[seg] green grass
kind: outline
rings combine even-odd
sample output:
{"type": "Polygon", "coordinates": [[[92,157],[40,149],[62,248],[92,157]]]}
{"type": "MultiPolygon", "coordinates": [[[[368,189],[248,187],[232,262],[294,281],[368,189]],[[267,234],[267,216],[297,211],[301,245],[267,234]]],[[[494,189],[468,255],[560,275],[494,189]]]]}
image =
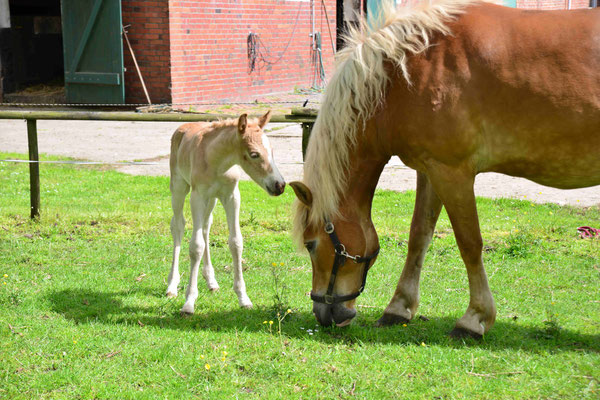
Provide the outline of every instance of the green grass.
{"type": "MultiPolygon", "coordinates": [[[[495,327],[480,342],[452,340],[447,335],[468,304],[467,278],[446,214],[441,216],[422,276],[421,318],[404,327],[374,328],[374,324],[392,296],[406,252],[414,193],[377,192],[372,214],[381,240],[381,253],[358,303],[359,316],[349,328],[317,328],[308,296],[312,271],[307,256],[296,253],[289,238],[292,191],[273,199],[252,183],[241,182],[246,289],[255,306],[252,310],[239,309],[233,290],[224,211],[217,205],[211,239],[212,256],[221,290],[211,295],[202,280],[194,317],[180,317],[183,296],[171,300],[164,297],[171,254],[168,178],[130,176],[111,171],[55,165],[41,165],[42,220],[30,222],[27,165],[0,163],[0,398],[20,399],[41,398],[205,398],[311,398],[432,398],[455,399],[549,398],[598,399],[600,386],[600,240],[578,240],[576,226],[600,224],[600,210],[534,204],[524,201],[479,199],[479,211],[485,246],[484,260],[499,312],[495,327]],[[290,308],[293,312],[282,320],[280,334],[277,314],[290,308]]],[[[187,283],[189,221],[182,256],[182,285],[187,283]]]]}

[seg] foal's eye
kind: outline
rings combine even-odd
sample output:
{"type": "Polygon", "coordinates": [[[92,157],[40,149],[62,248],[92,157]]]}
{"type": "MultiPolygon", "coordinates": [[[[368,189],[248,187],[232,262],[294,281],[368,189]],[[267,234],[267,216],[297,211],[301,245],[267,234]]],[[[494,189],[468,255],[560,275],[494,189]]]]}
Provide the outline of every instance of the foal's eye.
{"type": "Polygon", "coordinates": [[[315,242],[313,241],[309,241],[311,242],[305,242],[304,245],[306,249],[310,252],[312,252],[313,251],[315,247],[315,242]]]}
{"type": "Polygon", "coordinates": [[[260,157],[260,154],[257,152],[252,152],[249,154],[252,159],[256,159],[260,157]]]}

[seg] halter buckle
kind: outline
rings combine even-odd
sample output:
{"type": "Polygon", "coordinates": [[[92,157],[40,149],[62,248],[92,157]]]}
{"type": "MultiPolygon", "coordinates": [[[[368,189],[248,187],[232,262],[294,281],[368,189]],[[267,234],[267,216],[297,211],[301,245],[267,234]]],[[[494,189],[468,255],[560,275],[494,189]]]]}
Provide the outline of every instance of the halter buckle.
{"type": "Polygon", "coordinates": [[[325,225],[324,229],[327,234],[330,234],[334,232],[334,227],[333,223],[329,222],[328,221],[325,225]]]}
{"type": "Polygon", "coordinates": [[[327,304],[330,305],[334,303],[334,297],[333,295],[325,294],[323,297],[326,305],[327,304]]]}

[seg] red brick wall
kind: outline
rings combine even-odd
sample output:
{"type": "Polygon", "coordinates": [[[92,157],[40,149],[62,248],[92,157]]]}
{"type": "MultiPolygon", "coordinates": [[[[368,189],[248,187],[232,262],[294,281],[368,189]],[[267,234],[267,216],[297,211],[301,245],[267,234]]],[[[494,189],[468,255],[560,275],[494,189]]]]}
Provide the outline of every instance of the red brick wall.
{"type": "MultiPolygon", "coordinates": [[[[131,25],[127,30],[132,47],[152,103],[171,103],[170,49],[168,0],[122,0],[122,17],[124,26],[131,25]]],[[[125,91],[127,103],[147,103],[146,99],[127,44],[124,39],[123,45],[125,69],[125,91]]]]}
{"type": "MultiPolygon", "coordinates": [[[[517,0],[517,8],[534,9],[542,9],[546,10],[559,9],[568,9],[569,0],[517,0]]],[[[571,9],[584,8],[589,8],[590,0],[571,0],[571,9]]]]}
{"type": "MultiPolygon", "coordinates": [[[[258,95],[289,91],[297,87],[306,88],[312,86],[315,69],[311,56],[311,2],[306,0],[169,0],[171,53],[172,97],[174,103],[184,103],[226,101],[251,101],[258,95]],[[260,39],[260,46],[264,59],[258,58],[255,71],[250,72],[247,51],[247,39],[250,32],[257,34],[260,39]]],[[[315,30],[322,33],[323,60],[327,77],[332,71],[333,57],[326,19],[321,2],[315,0],[315,30]]],[[[335,44],[335,0],[325,0],[331,30],[335,44]]]]}

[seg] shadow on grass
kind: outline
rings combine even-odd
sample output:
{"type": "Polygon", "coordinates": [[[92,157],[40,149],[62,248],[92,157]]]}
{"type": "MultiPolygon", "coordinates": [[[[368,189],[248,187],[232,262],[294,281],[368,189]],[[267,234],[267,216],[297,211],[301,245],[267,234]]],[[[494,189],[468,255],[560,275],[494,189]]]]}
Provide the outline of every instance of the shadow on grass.
{"type": "MultiPolygon", "coordinates": [[[[497,321],[492,330],[481,341],[452,339],[448,335],[455,322],[453,317],[433,317],[426,321],[417,319],[405,327],[399,325],[390,327],[378,328],[373,326],[382,310],[362,310],[358,318],[351,326],[344,328],[326,328],[318,327],[312,313],[299,312],[288,315],[282,323],[282,336],[289,338],[301,338],[329,343],[343,343],[349,345],[367,343],[442,345],[453,347],[471,346],[492,349],[512,348],[531,352],[548,351],[556,352],[571,351],[587,351],[600,353],[600,335],[584,334],[555,325],[533,326],[523,325],[517,322],[497,321]]],[[[274,310],[267,308],[242,309],[238,308],[221,311],[197,312],[194,316],[183,317],[174,308],[174,304],[169,300],[158,306],[124,305],[133,302],[132,296],[154,297],[163,294],[151,289],[137,289],[128,291],[106,292],[82,289],[71,289],[52,293],[49,297],[53,311],[78,324],[94,323],[99,322],[110,325],[137,326],[141,325],[160,329],[196,331],[201,330],[217,332],[269,332],[268,326],[263,321],[274,319],[274,310]]],[[[273,334],[277,334],[277,320],[271,328],[273,334]]]]}

